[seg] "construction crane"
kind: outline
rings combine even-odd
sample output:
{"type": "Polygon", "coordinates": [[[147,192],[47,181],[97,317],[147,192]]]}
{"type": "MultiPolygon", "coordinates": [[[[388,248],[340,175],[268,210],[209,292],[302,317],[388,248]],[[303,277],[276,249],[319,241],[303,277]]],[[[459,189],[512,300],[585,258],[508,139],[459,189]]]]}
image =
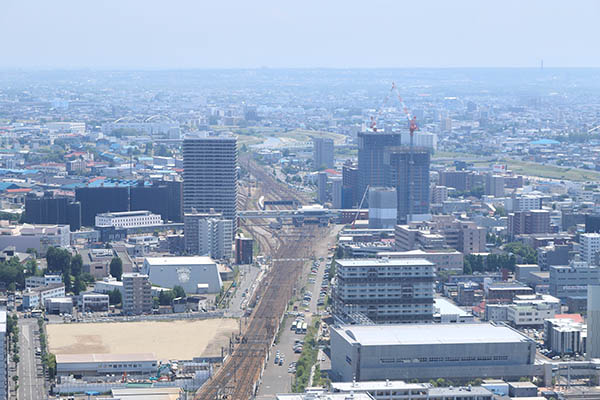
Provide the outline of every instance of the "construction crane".
{"type": "Polygon", "coordinates": [[[588,134],[593,132],[599,129],[600,129],[600,125],[599,125],[597,126],[596,126],[592,128],[587,131],[588,134]]]}
{"type": "Polygon", "coordinates": [[[389,100],[390,96],[395,93],[401,106],[403,112],[406,116],[409,123],[409,128],[411,135],[411,140],[414,133],[418,129],[416,121],[416,117],[412,116],[401,95],[394,81],[390,89],[390,90],[384,99],[383,103],[379,110],[375,116],[371,116],[370,121],[371,119],[370,128],[374,131],[372,132],[377,132],[377,122],[389,100]]]}
{"type": "Polygon", "coordinates": [[[362,208],[362,206],[365,200],[367,194],[369,190],[369,185],[367,185],[364,193],[360,202],[358,206],[357,212],[353,220],[351,227],[351,229],[355,229],[356,220],[359,218],[360,212],[362,208]]]}

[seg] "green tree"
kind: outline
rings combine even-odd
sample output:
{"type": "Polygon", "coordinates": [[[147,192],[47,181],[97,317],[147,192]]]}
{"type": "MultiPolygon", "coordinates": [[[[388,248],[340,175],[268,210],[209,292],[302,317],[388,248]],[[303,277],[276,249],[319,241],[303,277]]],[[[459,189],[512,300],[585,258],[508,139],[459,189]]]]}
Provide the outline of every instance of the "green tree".
{"type": "Polygon", "coordinates": [[[34,259],[28,259],[26,265],[26,275],[29,276],[35,276],[38,274],[37,261],[34,259]]]}
{"type": "Polygon", "coordinates": [[[164,290],[159,293],[159,304],[162,305],[171,305],[172,302],[175,297],[174,291],[172,290],[164,290]]]}
{"type": "Polygon", "coordinates": [[[122,301],[122,295],[120,290],[116,288],[109,292],[108,291],[109,299],[109,304],[112,305],[117,305],[121,303],[122,301]]]}
{"type": "Polygon", "coordinates": [[[79,295],[79,294],[87,289],[87,287],[86,283],[82,280],[81,275],[78,275],[74,277],[73,291],[75,295],[79,295]]]}
{"type": "Polygon", "coordinates": [[[81,255],[80,254],[76,254],[71,260],[71,271],[72,275],[76,277],[80,276],[83,271],[83,260],[81,255]]]}
{"type": "Polygon", "coordinates": [[[60,272],[64,274],[66,273],[70,274],[71,254],[68,250],[56,247],[51,247],[47,249],[46,257],[48,270],[52,272],[60,272]]]}
{"type": "Polygon", "coordinates": [[[51,353],[47,353],[44,357],[44,362],[48,370],[49,375],[50,379],[54,379],[56,375],[56,359],[55,355],[51,353]]]}
{"type": "Polygon", "coordinates": [[[118,257],[116,256],[111,260],[110,267],[110,272],[111,276],[115,277],[118,281],[121,281],[123,270],[122,260],[118,257]]]}
{"type": "Polygon", "coordinates": [[[173,287],[174,298],[184,298],[186,297],[186,293],[182,286],[178,285],[177,285],[173,287]]]}

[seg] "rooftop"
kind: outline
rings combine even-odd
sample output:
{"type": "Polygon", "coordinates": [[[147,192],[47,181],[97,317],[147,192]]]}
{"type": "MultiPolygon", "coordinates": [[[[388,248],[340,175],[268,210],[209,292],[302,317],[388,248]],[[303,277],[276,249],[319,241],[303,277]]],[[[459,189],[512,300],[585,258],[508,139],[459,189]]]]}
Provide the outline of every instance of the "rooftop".
{"type": "Polygon", "coordinates": [[[373,345],[413,345],[446,344],[495,343],[517,343],[530,341],[530,339],[509,327],[490,323],[469,323],[467,324],[423,324],[391,325],[347,326],[332,328],[349,342],[357,342],[364,346],[373,345]]]}
{"type": "Polygon", "coordinates": [[[62,363],[82,363],[105,362],[124,362],[137,361],[141,362],[148,361],[157,361],[156,357],[154,353],[137,353],[115,354],[102,354],[90,353],[88,354],[56,354],[56,360],[57,364],[62,363]]]}
{"type": "Polygon", "coordinates": [[[144,261],[150,265],[157,266],[161,266],[194,265],[202,265],[215,264],[212,258],[207,256],[181,256],[179,257],[146,257],[144,261]]]}
{"type": "Polygon", "coordinates": [[[357,381],[349,382],[332,382],[331,387],[336,391],[344,392],[357,391],[389,390],[398,389],[425,389],[431,387],[431,385],[426,383],[409,383],[400,380],[396,381],[387,380],[385,381],[371,381],[355,382],[357,381]]]}
{"type": "Polygon", "coordinates": [[[464,310],[450,301],[444,298],[434,298],[434,309],[438,309],[440,314],[445,315],[456,315],[468,317],[468,316],[472,316],[470,313],[464,310]]]}
{"type": "Polygon", "coordinates": [[[414,257],[416,258],[408,258],[404,259],[396,258],[387,259],[389,258],[371,259],[337,259],[336,261],[339,265],[347,267],[353,266],[362,267],[395,266],[434,266],[434,264],[427,260],[420,258],[414,257]]]}

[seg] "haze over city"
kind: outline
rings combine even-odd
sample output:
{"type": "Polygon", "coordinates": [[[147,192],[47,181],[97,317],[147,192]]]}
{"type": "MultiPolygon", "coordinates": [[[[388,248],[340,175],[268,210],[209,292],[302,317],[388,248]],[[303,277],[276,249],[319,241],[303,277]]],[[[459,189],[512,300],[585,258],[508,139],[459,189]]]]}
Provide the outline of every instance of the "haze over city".
{"type": "Polygon", "coordinates": [[[600,3],[593,1],[302,1],[73,1],[4,1],[0,5],[0,399],[127,400],[538,400],[600,399],[600,55],[598,50],[600,3]]]}
{"type": "Polygon", "coordinates": [[[0,6],[0,34],[2,38],[1,68],[177,69],[198,68],[314,68],[509,67],[538,67],[543,59],[547,67],[600,67],[600,55],[595,50],[600,34],[597,19],[600,14],[600,5],[594,0],[569,2],[554,0],[485,2],[473,0],[443,1],[322,1],[282,2],[273,0],[200,2],[185,0],[170,2],[147,0],[81,2],[76,0],[40,1],[6,0],[0,6]]]}

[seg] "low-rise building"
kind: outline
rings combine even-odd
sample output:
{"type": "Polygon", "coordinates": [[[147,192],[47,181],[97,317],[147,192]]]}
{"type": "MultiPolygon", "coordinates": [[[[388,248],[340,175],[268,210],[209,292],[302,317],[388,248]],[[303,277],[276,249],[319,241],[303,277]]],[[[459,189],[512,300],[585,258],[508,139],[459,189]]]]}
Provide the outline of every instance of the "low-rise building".
{"type": "Polygon", "coordinates": [[[143,268],[143,273],[147,274],[152,285],[157,285],[166,288],[172,288],[177,285],[182,286],[186,293],[194,294],[198,292],[198,285],[208,284],[208,289],[207,293],[219,293],[223,285],[219,272],[218,264],[209,257],[201,256],[190,256],[188,257],[149,257],[145,258],[143,268]]]}
{"type": "Polygon", "coordinates": [[[154,376],[158,368],[157,357],[152,353],[137,353],[135,354],[56,354],[56,360],[57,376],[67,376],[72,375],[76,377],[89,376],[103,376],[109,374],[116,374],[120,375],[126,373],[129,375],[141,375],[154,376]]]}
{"type": "Polygon", "coordinates": [[[161,215],[153,213],[149,211],[125,211],[123,212],[110,212],[98,214],[95,217],[95,226],[100,227],[114,227],[118,229],[129,228],[134,228],[161,225],[163,222],[161,215]]]}
{"type": "Polygon", "coordinates": [[[30,276],[25,279],[25,289],[31,289],[47,285],[54,284],[62,282],[62,275],[47,274],[43,276],[30,276]]]}
{"type": "Polygon", "coordinates": [[[387,379],[394,380],[425,380],[442,378],[466,380],[478,378],[518,378],[535,375],[539,371],[535,363],[536,353],[536,343],[531,339],[510,327],[488,323],[472,323],[468,324],[440,324],[354,325],[338,326],[330,328],[331,342],[331,368],[334,381],[363,381],[387,379]]]}
{"type": "Polygon", "coordinates": [[[44,306],[47,314],[73,314],[73,299],[70,297],[55,297],[53,298],[47,298],[44,303],[44,306]]]}
{"type": "Polygon", "coordinates": [[[23,309],[32,309],[37,308],[45,304],[46,299],[52,298],[65,297],[65,285],[61,283],[56,283],[27,290],[23,294],[23,309]]]}
{"type": "Polygon", "coordinates": [[[25,252],[31,248],[36,250],[38,255],[44,256],[49,247],[68,247],[70,244],[70,229],[69,225],[41,225],[23,224],[21,225],[4,225],[0,226],[0,248],[5,248],[9,246],[14,246],[16,252],[25,252]]]}
{"type": "Polygon", "coordinates": [[[81,295],[81,312],[87,312],[91,311],[94,312],[105,312],[109,310],[109,296],[106,294],[88,294],[90,293],[81,295]]]}
{"type": "Polygon", "coordinates": [[[333,393],[343,393],[347,395],[362,393],[367,393],[376,400],[454,400],[458,399],[465,400],[493,400],[493,393],[484,387],[469,386],[463,387],[434,387],[428,383],[408,383],[404,381],[397,381],[385,380],[387,381],[343,382],[332,382],[331,387],[333,393]]]}

